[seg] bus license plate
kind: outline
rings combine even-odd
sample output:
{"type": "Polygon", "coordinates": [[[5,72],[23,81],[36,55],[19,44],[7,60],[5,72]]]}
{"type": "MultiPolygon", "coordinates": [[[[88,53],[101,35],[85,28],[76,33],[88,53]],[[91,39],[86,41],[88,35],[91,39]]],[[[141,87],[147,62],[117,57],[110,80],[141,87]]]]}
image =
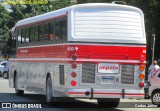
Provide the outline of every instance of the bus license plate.
{"type": "Polygon", "coordinates": [[[115,82],[114,77],[102,77],[102,83],[114,83],[115,82]]]}

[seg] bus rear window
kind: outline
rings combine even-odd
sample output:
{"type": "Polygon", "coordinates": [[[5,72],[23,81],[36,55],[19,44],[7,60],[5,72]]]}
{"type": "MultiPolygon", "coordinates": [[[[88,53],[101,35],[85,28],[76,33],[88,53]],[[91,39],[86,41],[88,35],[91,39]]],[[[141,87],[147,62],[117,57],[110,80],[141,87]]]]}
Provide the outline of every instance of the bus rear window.
{"type": "Polygon", "coordinates": [[[98,8],[92,7],[85,7],[81,8],[77,8],[75,11],[74,22],[75,20],[74,27],[74,34],[75,38],[88,38],[88,39],[92,38],[101,39],[110,39],[115,40],[113,39],[120,40],[139,40],[144,39],[144,31],[143,16],[140,12],[133,10],[125,8],[120,8],[112,7],[114,8],[108,7],[110,8],[104,7],[96,7],[98,8]]]}

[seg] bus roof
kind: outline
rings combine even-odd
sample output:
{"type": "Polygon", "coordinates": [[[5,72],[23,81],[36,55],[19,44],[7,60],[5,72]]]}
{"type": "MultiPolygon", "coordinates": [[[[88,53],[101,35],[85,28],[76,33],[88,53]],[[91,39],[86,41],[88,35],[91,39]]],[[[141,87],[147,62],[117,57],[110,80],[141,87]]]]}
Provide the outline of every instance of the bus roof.
{"type": "Polygon", "coordinates": [[[66,16],[67,14],[71,12],[71,10],[74,10],[74,8],[83,7],[89,7],[87,6],[92,7],[101,6],[105,7],[103,6],[108,7],[116,7],[114,8],[118,7],[123,9],[124,8],[137,11],[141,12],[143,14],[141,10],[135,7],[131,6],[118,4],[104,3],[88,3],[84,4],[81,4],[75,5],[68,7],[60,9],[53,11],[47,13],[32,17],[18,21],[15,26],[15,29],[18,28],[25,26],[29,26],[30,25],[39,23],[50,20],[55,19],[53,18],[58,18],[62,16],[66,16]]]}

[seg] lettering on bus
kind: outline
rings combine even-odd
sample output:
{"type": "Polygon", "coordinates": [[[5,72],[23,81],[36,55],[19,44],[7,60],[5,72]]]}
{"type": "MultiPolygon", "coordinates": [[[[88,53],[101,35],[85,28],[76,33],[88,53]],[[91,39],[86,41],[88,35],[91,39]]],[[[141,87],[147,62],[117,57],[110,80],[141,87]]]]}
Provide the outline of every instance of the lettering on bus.
{"type": "Polygon", "coordinates": [[[67,51],[78,51],[78,47],[67,47],[67,51]]]}
{"type": "Polygon", "coordinates": [[[118,68],[118,66],[113,66],[115,65],[111,66],[105,66],[101,65],[100,64],[99,69],[112,70],[117,70],[118,68]]]}
{"type": "Polygon", "coordinates": [[[143,50],[143,53],[146,54],[146,50],[143,50]]]}
{"type": "Polygon", "coordinates": [[[20,53],[28,53],[28,50],[20,50],[20,53]]]}

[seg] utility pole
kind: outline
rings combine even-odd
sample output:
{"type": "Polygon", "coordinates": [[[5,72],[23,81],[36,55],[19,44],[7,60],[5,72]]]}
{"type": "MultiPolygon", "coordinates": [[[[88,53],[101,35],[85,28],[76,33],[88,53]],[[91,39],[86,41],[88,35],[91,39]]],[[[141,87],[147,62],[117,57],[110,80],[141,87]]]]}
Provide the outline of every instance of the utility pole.
{"type": "Polygon", "coordinates": [[[152,31],[153,42],[152,51],[152,64],[154,60],[154,56],[155,46],[155,28],[153,26],[152,31]]]}

